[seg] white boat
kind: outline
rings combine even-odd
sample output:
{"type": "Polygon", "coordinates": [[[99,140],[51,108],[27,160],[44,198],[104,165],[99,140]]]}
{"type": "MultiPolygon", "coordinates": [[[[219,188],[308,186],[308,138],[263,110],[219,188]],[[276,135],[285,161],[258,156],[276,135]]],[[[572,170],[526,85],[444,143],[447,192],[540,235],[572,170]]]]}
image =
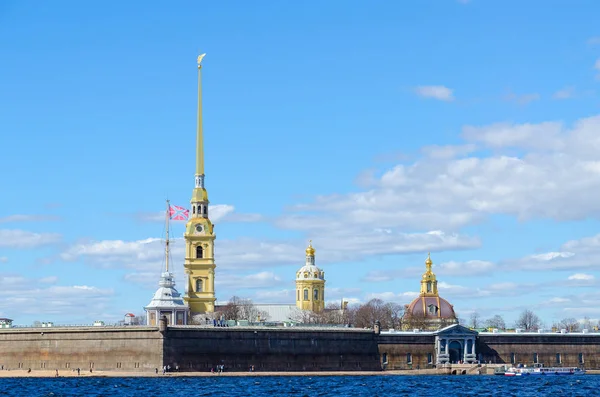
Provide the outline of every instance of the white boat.
{"type": "Polygon", "coordinates": [[[584,375],[586,371],[580,368],[576,367],[545,367],[541,366],[535,367],[528,367],[512,367],[507,369],[504,374],[506,376],[547,376],[570,375],[584,375]]]}

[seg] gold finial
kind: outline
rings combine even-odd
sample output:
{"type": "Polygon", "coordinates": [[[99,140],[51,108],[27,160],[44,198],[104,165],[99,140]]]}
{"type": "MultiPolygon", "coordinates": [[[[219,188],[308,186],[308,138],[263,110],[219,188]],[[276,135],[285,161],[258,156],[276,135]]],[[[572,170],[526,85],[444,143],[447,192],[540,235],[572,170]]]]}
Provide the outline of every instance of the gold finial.
{"type": "Polygon", "coordinates": [[[309,240],[309,245],[306,250],[306,255],[309,256],[314,256],[315,252],[315,250],[312,246],[312,240],[309,240]]]}
{"type": "Polygon", "coordinates": [[[198,67],[201,67],[201,63],[203,58],[205,57],[206,53],[199,55],[197,59],[197,61],[198,67]]]}
{"type": "Polygon", "coordinates": [[[432,263],[432,261],[430,257],[430,252],[428,252],[428,256],[425,263],[427,264],[425,265],[431,265],[432,263]]]}

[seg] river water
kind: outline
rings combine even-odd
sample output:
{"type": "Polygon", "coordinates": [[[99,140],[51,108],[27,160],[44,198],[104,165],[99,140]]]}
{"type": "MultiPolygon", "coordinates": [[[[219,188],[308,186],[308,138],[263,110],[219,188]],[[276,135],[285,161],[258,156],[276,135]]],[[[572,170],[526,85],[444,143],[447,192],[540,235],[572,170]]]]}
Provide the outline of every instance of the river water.
{"type": "Polygon", "coordinates": [[[46,396],[50,397],[69,396],[210,396],[214,397],[247,396],[386,396],[433,396],[437,397],[456,396],[551,396],[593,396],[600,395],[600,376],[595,375],[552,377],[524,377],[512,378],[499,376],[387,376],[268,376],[228,377],[224,376],[202,377],[99,378],[0,378],[0,396],[46,396]]]}

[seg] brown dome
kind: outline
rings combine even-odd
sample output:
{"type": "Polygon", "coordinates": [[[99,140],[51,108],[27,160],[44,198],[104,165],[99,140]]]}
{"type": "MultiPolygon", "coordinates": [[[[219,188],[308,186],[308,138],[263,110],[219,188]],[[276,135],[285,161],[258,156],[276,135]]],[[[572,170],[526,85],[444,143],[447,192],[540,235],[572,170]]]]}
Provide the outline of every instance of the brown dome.
{"type": "Polygon", "coordinates": [[[456,318],[456,316],[452,305],[447,301],[441,297],[433,296],[428,297],[426,296],[419,296],[406,307],[406,314],[408,314],[416,317],[439,318],[456,318]]]}

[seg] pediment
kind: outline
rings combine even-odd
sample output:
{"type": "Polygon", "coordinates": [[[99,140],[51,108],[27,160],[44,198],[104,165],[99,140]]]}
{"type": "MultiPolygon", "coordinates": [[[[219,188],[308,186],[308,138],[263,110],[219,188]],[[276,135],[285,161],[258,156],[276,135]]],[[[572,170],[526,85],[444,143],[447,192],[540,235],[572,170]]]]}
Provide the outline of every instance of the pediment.
{"type": "Polygon", "coordinates": [[[454,324],[439,330],[434,333],[437,335],[449,336],[456,335],[473,335],[477,336],[478,332],[465,327],[458,324],[454,324]]]}

